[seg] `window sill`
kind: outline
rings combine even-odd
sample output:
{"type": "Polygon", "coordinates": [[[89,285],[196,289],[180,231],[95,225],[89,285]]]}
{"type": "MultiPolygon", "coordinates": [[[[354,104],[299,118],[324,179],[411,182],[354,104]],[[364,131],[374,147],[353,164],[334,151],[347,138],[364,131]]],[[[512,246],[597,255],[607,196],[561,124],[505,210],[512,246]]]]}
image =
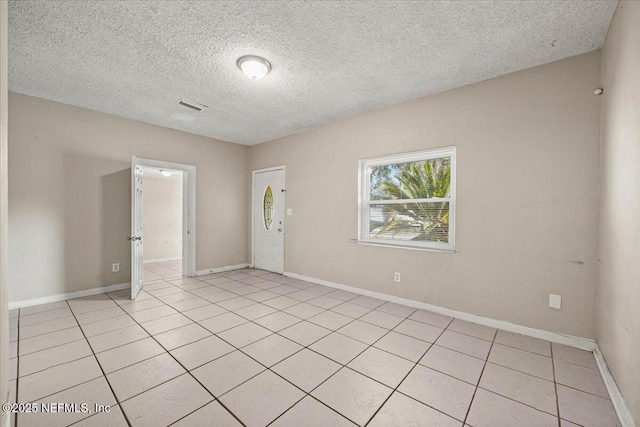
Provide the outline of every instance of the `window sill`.
{"type": "Polygon", "coordinates": [[[455,254],[455,249],[435,248],[420,247],[403,245],[393,244],[389,244],[378,242],[367,241],[361,240],[353,240],[359,245],[370,246],[374,246],[399,249],[418,251],[435,252],[455,254]]]}

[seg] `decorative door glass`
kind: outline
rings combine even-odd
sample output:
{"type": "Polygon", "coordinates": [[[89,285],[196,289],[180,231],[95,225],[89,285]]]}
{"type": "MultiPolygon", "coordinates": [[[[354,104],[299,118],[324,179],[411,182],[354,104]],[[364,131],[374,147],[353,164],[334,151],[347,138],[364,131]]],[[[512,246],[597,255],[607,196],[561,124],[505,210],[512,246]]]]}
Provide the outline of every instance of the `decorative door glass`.
{"type": "Polygon", "coordinates": [[[274,210],[274,202],[273,193],[271,187],[267,186],[264,193],[263,200],[263,216],[265,229],[269,232],[273,224],[274,210]]]}

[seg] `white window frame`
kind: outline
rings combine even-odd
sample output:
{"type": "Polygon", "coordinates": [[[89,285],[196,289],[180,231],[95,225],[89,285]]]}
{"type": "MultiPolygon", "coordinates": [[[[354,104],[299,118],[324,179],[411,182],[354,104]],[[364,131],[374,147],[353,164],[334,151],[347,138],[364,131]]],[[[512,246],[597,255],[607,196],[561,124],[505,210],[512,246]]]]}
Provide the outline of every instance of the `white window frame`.
{"type": "Polygon", "coordinates": [[[360,160],[358,164],[358,244],[403,248],[409,249],[446,252],[455,252],[456,197],[456,146],[445,147],[421,151],[360,160]],[[450,210],[449,235],[449,242],[430,242],[400,241],[388,239],[373,238],[369,237],[369,206],[373,204],[398,203],[376,200],[370,200],[370,168],[377,166],[437,159],[449,157],[451,161],[451,171],[450,198],[410,199],[415,203],[437,202],[448,201],[450,210]]]}

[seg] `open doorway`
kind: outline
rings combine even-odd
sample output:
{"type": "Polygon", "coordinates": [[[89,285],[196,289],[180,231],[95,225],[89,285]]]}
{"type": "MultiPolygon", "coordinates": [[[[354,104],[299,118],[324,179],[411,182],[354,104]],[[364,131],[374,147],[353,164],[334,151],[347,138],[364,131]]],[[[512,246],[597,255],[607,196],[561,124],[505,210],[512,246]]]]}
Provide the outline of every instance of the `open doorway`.
{"type": "Polygon", "coordinates": [[[143,166],[144,192],[143,220],[144,234],[143,266],[144,270],[144,282],[148,283],[160,279],[169,279],[178,278],[183,276],[182,254],[183,250],[182,242],[183,208],[183,172],[179,170],[147,166],[143,166]]]}
{"type": "Polygon", "coordinates": [[[195,254],[196,170],[195,166],[157,160],[143,159],[132,155],[132,175],[131,234],[128,238],[131,242],[131,299],[135,299],[146,283],[157,280],[167,280],[184,276],[189,277],[195,275],[195,254]]]}

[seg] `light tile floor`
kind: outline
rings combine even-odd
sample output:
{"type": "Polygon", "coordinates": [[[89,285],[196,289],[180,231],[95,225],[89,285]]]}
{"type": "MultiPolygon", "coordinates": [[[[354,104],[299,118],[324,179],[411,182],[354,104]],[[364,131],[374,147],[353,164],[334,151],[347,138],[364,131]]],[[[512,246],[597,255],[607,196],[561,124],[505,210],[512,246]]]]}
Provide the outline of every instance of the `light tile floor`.
{"type": "Polygon", "coordinates": [[[177,259],[175,260],[156,262],[150,262],[144,263],[144,282],[147,283],[155,281],[159,279],[170,279],[182,277],[182,259],[177,259]]]}
{"type": "Polygon", "coordinates": [[[199,277],[157,281],[146,286],[136,301],[131,301],[126,290],[11,311],[12,396],[20,402],[88,403],[92,412],[95,404],[111,405],[111,411],[98,413],[72,412],[17,414],[17,426],[190,426],[450,426],[613,426],[620,425],[591,353],[391,303],[258,270],[245,269],[199,277]]]}

